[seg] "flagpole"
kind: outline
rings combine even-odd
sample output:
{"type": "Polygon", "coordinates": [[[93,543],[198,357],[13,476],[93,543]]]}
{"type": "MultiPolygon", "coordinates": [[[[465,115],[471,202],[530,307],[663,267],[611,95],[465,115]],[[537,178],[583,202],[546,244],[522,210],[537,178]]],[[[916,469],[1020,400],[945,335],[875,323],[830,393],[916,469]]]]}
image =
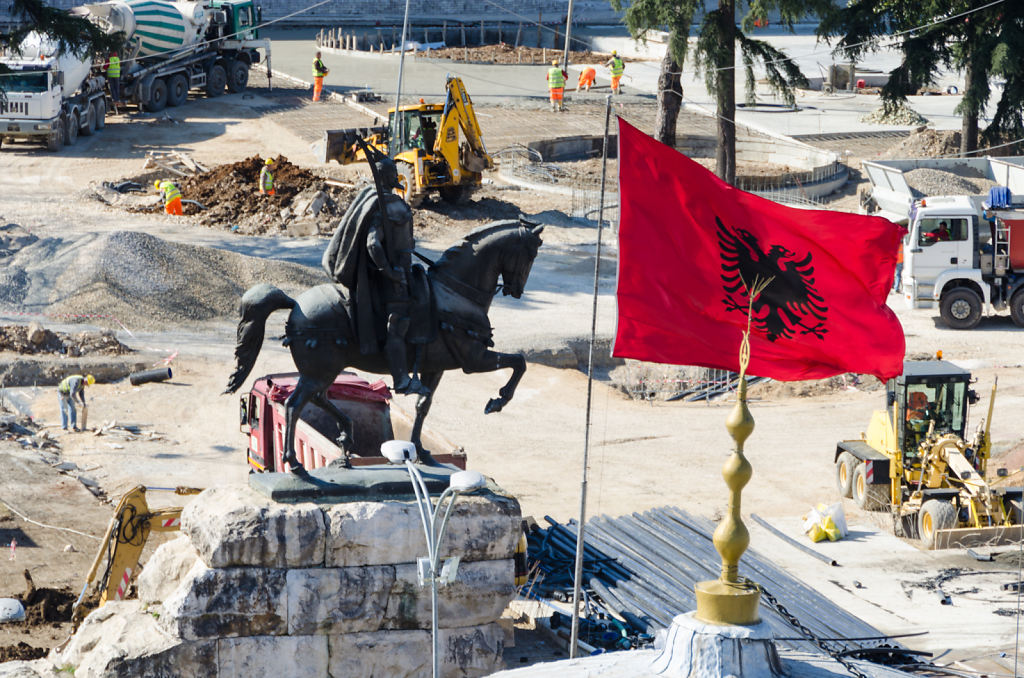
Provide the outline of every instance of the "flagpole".
{"type": "Polygon", "coordinates": [[[576,658],[579,635],[579,622],[584,543],[584,529],[586,514],[587,485],[593,375],[593,360],[596,337],[596,327],[603,221],[603,216],[606,182],[611,105],[612,95],[606,95],[606,116],[604,134],[597,241],[594,271],[591,333],[588,357],[587,378],[587,397],[579,515],[575,555],[571,634],[569,650],[570,658],[576,658]]]}

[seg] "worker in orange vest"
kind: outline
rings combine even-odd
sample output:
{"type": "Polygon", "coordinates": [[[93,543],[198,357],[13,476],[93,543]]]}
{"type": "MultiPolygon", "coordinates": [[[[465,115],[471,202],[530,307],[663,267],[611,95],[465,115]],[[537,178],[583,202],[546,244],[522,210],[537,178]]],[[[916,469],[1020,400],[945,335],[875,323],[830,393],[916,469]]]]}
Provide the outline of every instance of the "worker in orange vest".
{"type": "Polygon", "coordinates": [[[321,52],[317,51],[312,66],[312,70],[314,81],[314,86],[313,101],[320,101],[324,78],[330,71],[324,64],[321,58],[321,52]]]}
{"type": "Polygon", "coordinates": [[[552,111],[564,111],[563,99],[564,89],[567,77],[567,73],[558,66],[558,60],[553,60],[547,75],[547,80],[552,111]]]}
{"type": "Polygon", "coordinates": [[[596,79],[596,70],[592,67],[586,67],[580,74],[578,82],[577,91],[584,89],[588,92],[595,83],[596,79]]]}
{"type": "Polygon", "coordinates": [[[893,291],[897,293],[901,292],[901,281],[904,262],[903,242],[901,241],[898,247],[896,262],[893,291]]]}

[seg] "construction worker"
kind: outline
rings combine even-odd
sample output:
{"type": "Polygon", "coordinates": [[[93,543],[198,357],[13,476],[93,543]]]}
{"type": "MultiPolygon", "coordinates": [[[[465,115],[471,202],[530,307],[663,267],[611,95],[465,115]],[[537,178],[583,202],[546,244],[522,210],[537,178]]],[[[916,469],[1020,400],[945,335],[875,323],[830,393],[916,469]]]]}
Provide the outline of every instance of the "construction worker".
{"type": "Polygon", "coordinates": [[[270,196],[275,195],[274,182],[274,178],[272,172],[276,166],[273,158],[267,158],[259,176],[259,193],[270,196]]]}
{"type": "Polygon", "coordinates": [[[595,69],[591,67],[586,67],[580,74],[578,82],[577,91],[584,89],[588,92],[595,83],[596,77],[596,73],[595,69]]]}
{"type": "Polygon", "coordinates": [[[610,68],[611,74],[611,89],[614,94],[621,94],[620,89],[620,80],[624,70],[624,62],[618,56],[616,50],[612,50],[610,59],[604,65],[610,68]]]}
{"type": "Polygon", "coordinates": [[[322,61],[320,51],[317,51],[312,66],[314,85],[313,101],[320,101],[324,78],[329,72],[329,70],[322,61]]]}
{"type": "Polygon", "coordinates": [[[75,403],[75,397],[79,400],[84,410],[86,403],[84,392],[85,385],[95,385],[95,378],[91,374],[84,376],[76,374],[69,376],[62,380],[58,386],[60,401],[61,424],[63,430],[68,430],[69,424],[74,431],[79,431],[77,424],[77,413],[75,403]]]}
{"type": "Polygon", "coordinates": [[[564,88],[567,77],[567,73],[563,69],[558,66],[558,60],[553,60],[547,75],[547,80],[552,111],[564,111],[563,100],[564,88]]]}
{"type": "Polygon", "coordinates": [[[120,87],[121,65],[120,59],[116,51],[110,52],[106,66],[106,76],[111,95],[112,100],[116,105],[120,100],[120,87]]]}
{"type": "Polygon", "coordinates": [[[183,215],[180,188],[172,181],[166,180],[156,180],[154,183],[154,188],[163,193],[163,197],[165,208],[165,213],[169,215],[183,215]]]}

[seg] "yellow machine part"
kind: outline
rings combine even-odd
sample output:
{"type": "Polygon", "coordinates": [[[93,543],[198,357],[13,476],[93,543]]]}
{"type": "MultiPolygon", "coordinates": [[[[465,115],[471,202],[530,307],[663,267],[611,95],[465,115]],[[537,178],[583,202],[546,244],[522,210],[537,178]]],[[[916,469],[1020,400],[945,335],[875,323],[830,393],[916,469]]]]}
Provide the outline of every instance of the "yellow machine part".
{"type": "MultiPolygon", "coordinates": [[[[110,600],[121,600],[126,596],[133,576],[138,567],[139,558],[151,532],[167,532],[180,530],[181,507],[150,510],[146,500],[146,487],[137,486],[123,496],[115,509],[115,513],[108,527],[100,548],[87,576],[85,584],[76,606],[80,603],[87,589],[96,578],[102,564],[105,560],[107,565],[100,584],[100,607],[110,600]]],[[[182,495],[198,494],[201,490],[196,488],[180,487],[174,490],[175,494],[182,495]]]]}

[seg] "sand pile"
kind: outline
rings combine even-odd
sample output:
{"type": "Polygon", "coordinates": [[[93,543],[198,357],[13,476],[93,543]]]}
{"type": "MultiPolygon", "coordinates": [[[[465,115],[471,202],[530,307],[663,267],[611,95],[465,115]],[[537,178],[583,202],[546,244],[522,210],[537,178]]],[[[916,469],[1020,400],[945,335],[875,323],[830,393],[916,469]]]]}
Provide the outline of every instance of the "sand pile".
{"type": "Polygon", "coordinates": [[[39,239],[8,256],[0,256],[0,309],[46,314],[98,316],[110,323],[120,322],[129,328],[161,328],[191,322],[215,320],[236,320],[239,299],[247,288],[259,282],[272,283],[292,294],[327,280],[320,271],[303,266],[191,245],[174,243],[141,232],[122,231],[103,234],[89,234],[73,240],[58,238],[39,239]]]}

